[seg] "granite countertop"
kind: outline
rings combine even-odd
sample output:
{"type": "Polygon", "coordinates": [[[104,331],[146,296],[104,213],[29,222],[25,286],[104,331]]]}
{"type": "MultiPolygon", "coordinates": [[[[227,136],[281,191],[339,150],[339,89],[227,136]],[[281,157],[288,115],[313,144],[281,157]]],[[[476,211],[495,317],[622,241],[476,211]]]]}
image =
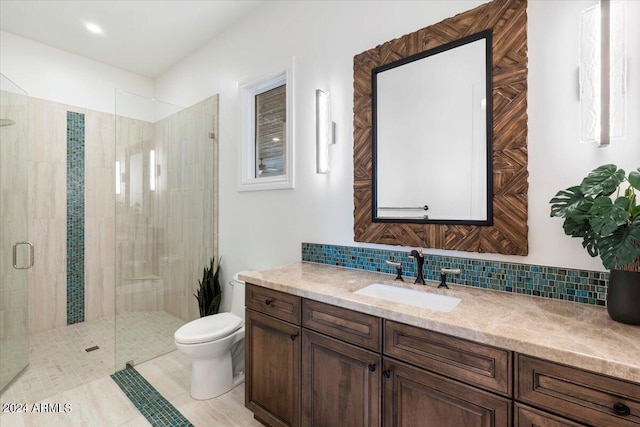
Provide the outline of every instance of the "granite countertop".
{"type": "Polygon", "coordinates": [[[400,322],[557,362],[631,381],[640,383],[640,326],[625,325],[611,320],[603,307],[450,284],[450,289],[436,289],[437,283],[430,282],[426,287],[412,284],[407,278],[405,282],[395,281],[391,275],[306,262],[300,262],[273,269],[240,273],[239,278],[249,283],[400,322]],[[458,297],[462,300],[452,312],[444,313],[352,293],[372,283],[382,283],[458,297]]]}

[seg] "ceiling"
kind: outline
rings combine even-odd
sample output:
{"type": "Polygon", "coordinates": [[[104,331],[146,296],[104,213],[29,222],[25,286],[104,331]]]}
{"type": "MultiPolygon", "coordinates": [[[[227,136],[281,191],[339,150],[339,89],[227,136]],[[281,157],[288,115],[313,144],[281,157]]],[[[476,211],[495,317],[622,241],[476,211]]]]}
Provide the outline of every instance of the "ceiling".
{"type": "Polygon", "coordinates": [[[183,58],[237,22],[260,5],[264,1],[230,0],[171,1],[167,0],[110,1],[94,0],[90,1],[26,0],[0,0],[0,29],[7,32],[129,71],[139,75],[155,79],[183,58]],[[92,34],[85,27],[85,23],[94,23],[101,27],[105,34],[92,34]]]}

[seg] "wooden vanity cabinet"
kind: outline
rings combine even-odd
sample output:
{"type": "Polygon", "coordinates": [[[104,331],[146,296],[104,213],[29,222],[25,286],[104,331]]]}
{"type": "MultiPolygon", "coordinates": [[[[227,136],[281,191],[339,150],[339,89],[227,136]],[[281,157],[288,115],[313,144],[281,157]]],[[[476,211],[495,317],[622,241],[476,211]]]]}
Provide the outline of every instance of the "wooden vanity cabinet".
{"type": "Polygon", "coordinates": [[[264,424],[273,427],[300,427],[300,367],[301,355],[300,298],[279,292],[247,284],[245,304],[247,308],[245,322],[245,379],[245,406],[253,412],[255,418],[264,424]]]}
{"type": "Polygon", "coordinates": [[[381,356],[373,352],[303,328],[302,335],[302,427],[332,427],[346,425],[354,427],[371,427],[380,426],[381,402],[380,386],[381,356]]]}
{"type": "MultiPolygon", "coordinates": [[[[538,408],[589,426],[598,427],[640,427],[640,384],[630,382],[521,354],[516,354],[516,377],[515,398],[518,402],[538,408]]],[[[540,427],[554,426],[554,424],[545,424],[540,427]]]]}
{"type": "Polygon", "coordinates": [[[442,376],[389,358],[384,358],[383,381],[384,427],[415,426],[444,427],[476,427],[511,426],[511,400],[479,389],[442,376]]]}
{"type": "Polygon", "coordinates": [[[514,427],[586,427],[585,425],[574,422],[567,419],[538,410],[519,403],[514,404],[514,427]]]}
{"type": "Polygon", "coordinates": [[[380,385],[382,358],[380,354],[382,329],[382,322],[380,318],[312,300],[302,299],[302,379],[302,427],[333,427],[337,426],[370,427],[380,426],[381,418],[381,394],[380,385]]]}
{"type": "Polygon", "coordinates": [[[385,319],[384,326],[383,410],[385,427],[406,426],[469,427],[510,426],[512,419],[512,353],[504,350],[385,319]]]}
{"type": "Polygon", "coordinates": [[[331,305],[247,284],[246,301],[246,405],[263,424],[273,427],[395,426],[447,427],[640,427],[640,385],[525,355],[331,305]]]}

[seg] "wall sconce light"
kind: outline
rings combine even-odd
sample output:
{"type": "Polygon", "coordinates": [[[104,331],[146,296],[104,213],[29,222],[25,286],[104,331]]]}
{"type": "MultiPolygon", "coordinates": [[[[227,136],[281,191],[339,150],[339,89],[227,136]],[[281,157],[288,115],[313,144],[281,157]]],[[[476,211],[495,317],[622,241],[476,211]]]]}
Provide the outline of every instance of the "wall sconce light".
{"type": "Polygon", "coordinates": [[[335,144],[334,129],[334,124],[331,120],[330,105],[330,94],[321,90],[316,90],[316,147],[317,173],[325,174],[329,172],[330,168],[329,147],[330,144],[335,144]]]}
{"type": "Polygon", "coordinates": [[[149,151],[149,185],[150,191],[155,191],[156,189],[157,170],[156,165],[156,152],[154,148],[149,151]]]}
{"type": "Polygon", "coordinates": [[[121,192],[121,179],[122,181],[121,172],[121,162],[116,160],[115,165],[115,194],[120,196],[121,192]]]}
{"type": "Polygon", "coordinates": [[[627,68],[626,51],[626,2],[602,0],[598,4],[583,11],[580,18],[580,65],[579,69],[580,99],[580,138],[582,142],[597,142],[599,146],[606,146],[614,139],[626,137],[626,91],[627,68]]]}

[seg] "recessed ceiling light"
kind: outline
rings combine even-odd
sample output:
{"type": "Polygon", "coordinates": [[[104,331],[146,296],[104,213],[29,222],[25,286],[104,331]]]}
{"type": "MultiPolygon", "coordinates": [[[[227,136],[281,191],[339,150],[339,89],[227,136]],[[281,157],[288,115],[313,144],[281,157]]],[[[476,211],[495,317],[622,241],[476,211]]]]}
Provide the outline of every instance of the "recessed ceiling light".
{"type": "Polygon", "coordinates": [[[87,30],[92,33],[97,34],[104,34],[104,32],[102,28],[98,25],[94,23],[89,22],[85,22],[84,24],[87,30]]]}

